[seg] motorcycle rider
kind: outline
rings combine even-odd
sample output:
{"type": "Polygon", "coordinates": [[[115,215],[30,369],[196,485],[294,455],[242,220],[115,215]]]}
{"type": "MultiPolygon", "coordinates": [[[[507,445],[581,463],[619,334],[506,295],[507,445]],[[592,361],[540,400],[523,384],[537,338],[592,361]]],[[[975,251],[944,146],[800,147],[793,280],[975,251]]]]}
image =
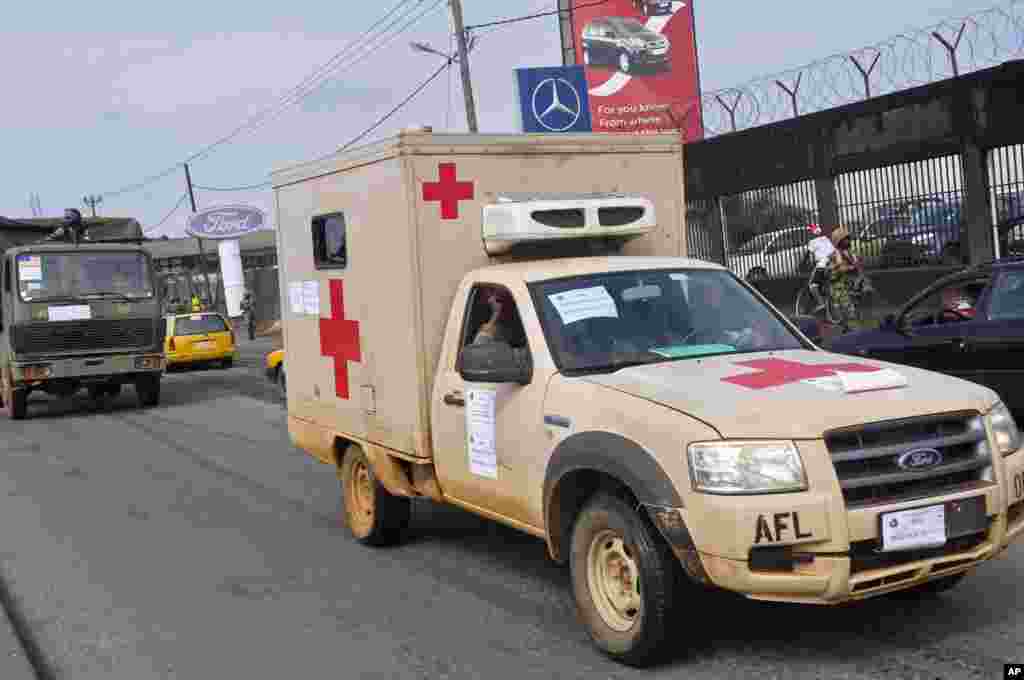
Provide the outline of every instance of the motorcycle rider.
{"type": "Polygon", "coordinates": [[[829,261],[836,249],[831,239],[823,234],[822,230],[818,224],[813,223],[808,225],[808,230],[812,237],[808,243],[807,248],[813,260],[814,268],[810,285],[810,289],[815,299],[816,310],[822,308],[825,303],[823,291],[829,279],[829,261]]]}

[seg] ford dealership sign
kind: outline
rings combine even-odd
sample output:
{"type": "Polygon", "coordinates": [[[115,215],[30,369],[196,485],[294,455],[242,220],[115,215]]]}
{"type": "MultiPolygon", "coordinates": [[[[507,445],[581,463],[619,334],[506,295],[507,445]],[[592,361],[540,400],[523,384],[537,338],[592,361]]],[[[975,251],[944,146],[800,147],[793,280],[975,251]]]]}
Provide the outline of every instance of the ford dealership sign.
{"type": "Polygon", "coordinates": [[[193,236],[211,239],[226,239],[237,238],[248,233],[264,229],[267,222],[265,213],[257,208],[241,205],[228,205],[208,209],[198,212],[190,217],[185,230],[193,236]]]}

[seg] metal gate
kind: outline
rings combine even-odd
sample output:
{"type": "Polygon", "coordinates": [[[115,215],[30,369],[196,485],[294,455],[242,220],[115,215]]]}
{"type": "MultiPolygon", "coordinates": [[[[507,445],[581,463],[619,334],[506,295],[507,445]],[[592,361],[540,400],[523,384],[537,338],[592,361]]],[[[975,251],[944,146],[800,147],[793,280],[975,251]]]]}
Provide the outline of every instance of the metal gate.
{"type": "Polygon", "coordinates": [[[819,213],[814,183],[811,179],[794,183],[762,188],[722,197],[722,209],[727,242],[728,266],[738,276],[754,280],[766,278],[782,278],[797,275],[804,270],[807,244],[810,236],[807,226],[818,221],[819,213]]]}
{"type": "Polygon", "coordinates": [[[714,212],[717,208],[717,203],[712,200],[687,201],[686,214],[686,253],[688,257],[726,265],[724,237],[720,220],[716,218],[714,212]]]}
{"type": "Polygon", "coordinates": [[[996,246],[996,258],[1014,255],[1024,255],[1024,145],[1018,144],[992,149],[988,155],[988,169],[994,242],[996,246]]]}
{"type": "Polygon", "coordinates": [[[962,168],[960,154],[845,173],[836,177],[837,206],[841,222],[850,230],[853,251],[871,268],[947,263],[962,259],[960,240],[964,225],[962,168]]]}

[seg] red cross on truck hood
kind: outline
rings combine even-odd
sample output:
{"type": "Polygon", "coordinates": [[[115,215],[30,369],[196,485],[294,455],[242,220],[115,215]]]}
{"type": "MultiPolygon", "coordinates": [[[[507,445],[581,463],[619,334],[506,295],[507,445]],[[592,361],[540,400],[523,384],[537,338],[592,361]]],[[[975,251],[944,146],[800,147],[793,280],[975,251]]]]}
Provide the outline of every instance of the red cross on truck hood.
{"type": "Polygon", "coordinates": [[[611,374],[587,375],[583,380],[659,403],[702,420],[727,437],[819,438],[828,429],[896,418],[972,408],[985,409],[997,400],[995,393],[979,385],[945,375],[899,365],[810,350],[793,350],[687,359],[627,368],[611,374]],[[866,374],[888,368],[907,379],[904,387],[857,393],[844,393],[835,380],[836,371],[866,374]]]}

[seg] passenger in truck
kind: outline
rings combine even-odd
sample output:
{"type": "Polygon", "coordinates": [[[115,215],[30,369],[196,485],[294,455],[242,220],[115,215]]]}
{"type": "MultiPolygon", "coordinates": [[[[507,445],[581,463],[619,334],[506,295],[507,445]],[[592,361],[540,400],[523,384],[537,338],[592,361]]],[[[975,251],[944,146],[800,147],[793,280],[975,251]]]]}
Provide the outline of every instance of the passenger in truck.
{"type": "Polygon", "coordinates": [[[483,295],[478,298],[485,301],[489,312],[487,319],[477,330],[472,344],[482,344],[488,342],[505,342],[516,348],[525,346],[525,333],[518,315],[515,304],[508,292],[500,288],[491,288],[482,290],[483,295]]]}

